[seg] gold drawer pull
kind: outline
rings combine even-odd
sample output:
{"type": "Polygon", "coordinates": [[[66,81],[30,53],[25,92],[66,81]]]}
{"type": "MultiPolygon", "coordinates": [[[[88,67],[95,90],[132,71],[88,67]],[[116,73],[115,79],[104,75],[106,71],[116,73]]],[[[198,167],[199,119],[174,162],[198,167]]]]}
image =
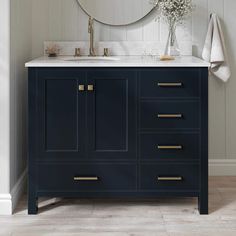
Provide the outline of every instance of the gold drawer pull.
{"type": "Polygon", "coordinates": [[[158,114],[158,118],[181,118],[184,116],[181,114],[158,114]]]}
{"type": "Polygon", "coordinates": [[[183,146],[181,145],[171,146],[165,145],[167,146],[159,145],[158,144],[158,149],[166,149],[164,150],[173,149],[179,149],[177,150],[183,149],[183,146]]]}
{"type": "Polygon", "coordinates": [[[97,181],[100,179],[97,177],[79,177],[75,176],[74,179],[74,181],[97,181]]]}
{"type": "Polygon", "coordinates": [[[87,88],[88,91],[94,91],[94,86],[92,85],[88,85],[87,88]]]}
{"type": "Polygon", "coordinates": [[[157,86],[162,87],[182,87],[183,84],[179,82],[177,83],[163,83],[161,82],[157,84],[159,85],[157,86]]]}
{"type": "Polygon", "coordinates": [[[182,181],[183,179],[183,177],[158,177],[157,180],[160,181],[182,181]]]}
{"type": "Polygon", "coordinates": [[[85,90],[85,86],[83,85],[79,85],[79,91],[84,91],[85,90]]]}

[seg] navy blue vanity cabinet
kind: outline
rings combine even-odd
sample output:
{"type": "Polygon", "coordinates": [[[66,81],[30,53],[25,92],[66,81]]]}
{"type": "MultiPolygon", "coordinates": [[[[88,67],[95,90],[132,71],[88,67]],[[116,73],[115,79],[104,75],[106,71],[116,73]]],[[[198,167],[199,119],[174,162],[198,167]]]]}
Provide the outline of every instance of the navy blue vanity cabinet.
{"type": "Polygon", "coordinates": [[[105,198],[128,197],[136,198],[179,197],[197,197],[199,201],[199,213],[208,214],[208,68],[73,68],[29,68],[29,84],[28,88],[29,100],[29,133],[28,145],[29,175],[28,210],[29,214],[37,214],[37,201],[39,197],[83,197],[94,198],[101,197],[105,198]]]}

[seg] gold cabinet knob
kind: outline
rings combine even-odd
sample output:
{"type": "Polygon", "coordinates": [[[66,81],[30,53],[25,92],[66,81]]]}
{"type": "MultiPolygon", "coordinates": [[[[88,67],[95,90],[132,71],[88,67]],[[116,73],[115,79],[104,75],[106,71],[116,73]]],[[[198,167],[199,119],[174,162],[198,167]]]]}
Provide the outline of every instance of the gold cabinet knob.
{"type": "Polygon", "coordinates": [[[79,91],[84,91],[85,90],[85,86],[83,85],[79,85],[79,91]]]}
{"type": "Polygon", "coordinates": [[[94,91],[94,86],[92,85],[88,85],[87,88],[88,91],[94,91]]]}

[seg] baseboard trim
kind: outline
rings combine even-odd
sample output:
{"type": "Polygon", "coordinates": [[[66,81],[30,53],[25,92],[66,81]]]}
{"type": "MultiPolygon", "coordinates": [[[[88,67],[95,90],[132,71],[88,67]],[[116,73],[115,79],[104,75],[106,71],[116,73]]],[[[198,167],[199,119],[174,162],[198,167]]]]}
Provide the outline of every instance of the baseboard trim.
{"type": "Polygon", "coordinates": [[[11,194],[0,194],[0,215],[11,215],[12,213],[12,201],[11,194]]]}
{"type": "Polygon", "coordinates": [[[26,178],[27,174],[27,170],[26,168],[15,185],[12,189],[11,191],[12,207],[12,211],[13,213],[15,209],[19,200],[23,193],[25,189],[26,185],[26,178]]]}
{"type": "Polygon", "coordinates": [[[222,159],[210,159],[209,162],[209,175],[212,176],[236,176],[236,160],[222,159]]]}
{"type": "Polygon", "coordinates": [[[26,184],[26,180],[27,170],[24,170],[24,171],[15,185],[12,189],[10,194],[0,194],[0,215],[12,215],[22,194],[24,191],[26,184]]]}

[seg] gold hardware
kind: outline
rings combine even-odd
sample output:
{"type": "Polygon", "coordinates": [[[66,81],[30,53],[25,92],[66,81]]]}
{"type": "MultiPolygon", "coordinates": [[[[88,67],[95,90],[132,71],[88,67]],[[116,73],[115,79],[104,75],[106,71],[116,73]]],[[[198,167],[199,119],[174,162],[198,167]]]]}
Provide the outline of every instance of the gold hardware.
{"type": "Polygon", "coordinates": [[[81,52],[80,48],[75,48],[75,52],[74,57],[80,57],[81,56],[81,52]]]}
{"type": "Polygon", "coordinates": [[[182,87],[183,84],[181,83],[158,83],[158,86],[161,87],[182,87]]]}
{"type": "Polygon", "coordinates": [[[97,177],[74,177],[74,181],[98,181],[99,178],[97,177]]]}
{"type": "Polygon", "coordinates": [[[90,15],[88,25],[88,32],[90,35],[90,43],[89,52],[89,56],[96,56],[94,45],[94,20],[90,15]]]}
{"type": "Polygon", "coordinates": [[[181,118],[184,116],[181,114],[158,114],[158,118],[181,118]]]}
{"type": "Polygon", "coordinates": [[[94,91],[94,86],[92,85],[88,85],[88,86],[87,90],[90,91],[94,91]]]}
{"type": "Polygon", "coordinates": [[[109,56],[109,49],[108,48],[104,48],[104,55],[102,56],[107,57],[109,56]]]}
{"type": "Polygon", "coordinates": [[[181,181],[184,179],[181,177],[158,177],[157,180],[160,181],[181,181]]]}
{"type": "Polygon", "coordinates": [[[182,145],[170,146],[164,146],[158,145],[158,149],[178,149],[179,150],[183,148],[182,145]]]}
{"type": "Polygon", "coordinates": [[[84,91],[85,90],[85,86],[83,85],[79,85],[79,91],[84,91]]]}

